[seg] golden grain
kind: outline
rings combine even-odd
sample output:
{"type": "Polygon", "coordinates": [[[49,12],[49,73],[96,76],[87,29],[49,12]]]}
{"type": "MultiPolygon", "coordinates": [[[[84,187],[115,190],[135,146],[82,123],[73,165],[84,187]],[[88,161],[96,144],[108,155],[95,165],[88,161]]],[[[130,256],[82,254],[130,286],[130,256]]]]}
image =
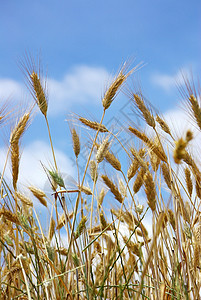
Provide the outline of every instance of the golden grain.
{"type": "Polygon", "coordinates": [[[145,174],[144,183],[145,181],[145,191],[147,198],[147,202],[149,206],[152,210],[153,212],[156,208],[156,191],[155,186],[152,175],[149,171],[145,174]]]}
{"type": "Polygon", "coordinates": [[[176,164],[180,164],[182,159],[186,158],[185,157],[185,152],[186,154],[185,148],[186,150],[187,142],[181,138],[179,140],[175,141],[175,148],[173,153],[173,157],[176,164]]]}
{"type": "Polygon", "coordinates": [[[23,194],[19,193],[21,192],[16,192],[16,194],[17,198],[21,200],[21,202],[28,206],[34,207],[33,206],[33,202],[27,197],[23,194]]]}
{"type": "Polygon", "coordinates": [[[85,216],[83,216],[79,224],[78,225],[78,226],[74,234],[75,239],[77,239],[82,233],[85,227],[85,225],[87,221],[87,217],[85,216]]]}
{"type": "Polygon", "coordinates": [[[170,209],[168,209],[168,218],[171,225],[174,231],[176,230],[176,225],[175,216],[174,212],[170,209]]]}
{"type": "Polygon", "coordinates": [[[119,187],[121,193],[123,197],[127,197],[127,191],[125,186],[122,180],[120,179],[118,179],[119,187]]]}
{"type": "Polygon", "coordinates": [[[132,154],[138,162],[142,168],[146,171],[148,168],[147,162],[144,160],[142,158],[139,154],[134,148],[130,148],[130,150],[132,154]]]}
{"type": "Polygon", "coordinates": [[[163,176],[166,183],[169,189],[171,190],[172,186],[172,183],[170,173],[169,167],[168,167],[164,162],[161,166],[163,176]]]}
{"type": "Polygon", "coordinates": [[[144,176],[146,172],[142,167],[139,172],[134,182],[133,186],[133,190],[135,194],[138,193],[140,189],[144,182],[144,176]]]}
{"type": "Polygon", "coordinates": [[[103,213],[100,213],[100,219],[102,230],[104,230],[107,226],[107,222],[106,221],[103,213]]]}
{"type": "Polygon", "coordinates": [[[30,113],[25,113],[19,120],[18,122],[12,131],[10,136],[11,154],[12,172],[13,186],[16,191],[17,180],[18,182],[19,166],[20,155],[19,150],[19,141],[26,129],[28,125],[28,123],[30,119],[30,113]]]}
{"type": "Polygon", "coordinates": [[[39,201],[41,204],[47,207],[47,203],[46,198],[45,200],[46,195],[43,191],[33,186],[30,186],[28,187],[29,189],[32,193],[39,201]]]}
{"type": "MultiPolygon", "coordinates": [[[[66,221],[65,213],[63,213],[60,217],[58,221],[58,223],[56,229],[57,230],[61,229],[64,225],[65,225],[66,221]]],[[[70,219],[68,220],[72,219],[73,215],[73,212],[71,212],[68,216],[67,214],[67,219],[70,219]]]]}
{"type": "Polygon", "coordinates": [[[191,96],[190,94],[189,100],[191,107],[191,109],[195,118],[197,124],[200,130],[201,128],[201,109],[197,100],[195,96],[192,94],[191,96]]]}
{"type": "Polygon", "coordinates": [[[104,188],[102,188],[99,194],[98,199],[98,203],[99,207],[101,207],[103,203],[103,200],[105,196],[105,192],[104,188]]]}
{"type": "Polygon", "coordinates": [[[126,77],[121,70],[120,72],[114,80],[106,92],[103,99],[102,100],[102,104],[105,110],[109,108],[115,97],[117,92],[123,83],[126,79],[126,77]]]}
{"type": "Polygon", "coordinates": [[[55,232],[55,222],[53,217],[51,216],[49,228],[48,236],[48,240],[50,243],[52,239],[55,232]]]}
{"type": "Polygon", "coordinates": [[[140,139],[155,153],[162,161],[167,162],[167,157],[163,150],[162,150],[149,139],[146,135],[135,128],[134,128],[130,126],[129,125],[129,130],[136,136],[140,139]]]}
{"type": "Polygon", "coordinates": [[[35,94],[35,98],[38,106],[43,115],[46,117],[47,115],[48,104],[46,94],[45,96],[45,92],[42,86],[41,81],[37,73],[33,71],[31,75],[30,76],[31,81],[33,90],[35,94]]]}
{"type": "Polygon", "coordinates": [[[104,182],[108,187],[112,193],[115,197],[115,199],[119,201],[121,203],[123,202],[123,198],[120,192],[119,191],[117,186],[109,179],[107,175],[103,175],[101,176],[104,182]]]}
{"type": "Polygon", "coordinates": [[[73,141],[73,149],[76,157],[78,157],[78,156],[80,152],[80,142],[79,137],[74,127],[71,132],[73,141]]]}
{"type": "Polygon", "coordinates": [[[6,220],[14,223],[19,225],[20,224],[18,216],[10,211],[10,210],[3,208],[1,208],[0,211],[0,218],[2,215],[5,219],[6,220]]]}
{"type": "Polygon", "coordinates": [[[96,182],[98,178],[97,165],[95,161],[93,160],[91,160],[90,163],[90,171],[91,179],[95,182],[96,182]]]}
{"type": "Polygon", "coordinates": [[[161,118],[157,115],[156,117],[156,121],[158,122],[160,126],[163,131],[171,136],[172,136],[171,133],[170,129],[167,123],[161,118]]]}
{"type": "Polygon", "coordinates": [[[136,104],[138,108],[141,112],[147,124],[153,128],[155,128],[155,121],[153,116],[147,108],[144,102],[143,98],[136,94],[133,94],[133,97],[136,104]]]}
{"type": "Polygon", "coordinates": [[[112,167],[118,171],[121,171],[121,165],[120,161],[116,158],[114,154],[108,151],[106,151],[105,155],[105,159],[110,163],[112,167]]]}
{"type": "Polygon", "coordinates": [[[185,177],[187,189],[190,196],[190,197],[192,196],[193,186],[193,185],[191,177],[191,173],[190,171],[186,166],[185,171],[185,177]]]}
{"type": "Polygon", "coordinates": [[[134,177],[139,167],[139,162],[135,159],[134,159],[128,169],[127,173],[127,177],[129,181],[134,177]]]}
{"type": "Polygon", "coordinates": [[[97,163],[98,163],[102,162],[105,156],[107,151],[110,144],[108,141],[109,138],[107,137],[108,138],[104,139],[100,146],[98,148],[96,156],[97,163]]]}
{"type": "Polygon", "coordinates": [[[81,117],[79,117],[79,120],[84,124],[92,129],[97,130],[99,130],[101,132],[108,132],[107,127],[106,129],[105,125],[99,123],[94,121],[91,121],[85,118],[81,117]]]}

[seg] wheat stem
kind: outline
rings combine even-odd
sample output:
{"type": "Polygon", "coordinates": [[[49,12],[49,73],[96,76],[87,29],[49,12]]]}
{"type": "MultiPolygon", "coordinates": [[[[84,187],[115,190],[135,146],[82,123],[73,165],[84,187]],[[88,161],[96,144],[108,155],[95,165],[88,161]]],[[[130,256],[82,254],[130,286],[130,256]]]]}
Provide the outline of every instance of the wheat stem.
{"type": "Polygon", "coordinates": [[[57,166],[55,154],[52,141],[50,130],[49,123],[46,115],[45,118],[47,126],[49,138],[52,152],[54,162],[56,171],[58,174],[58,167],[57,166]]]}

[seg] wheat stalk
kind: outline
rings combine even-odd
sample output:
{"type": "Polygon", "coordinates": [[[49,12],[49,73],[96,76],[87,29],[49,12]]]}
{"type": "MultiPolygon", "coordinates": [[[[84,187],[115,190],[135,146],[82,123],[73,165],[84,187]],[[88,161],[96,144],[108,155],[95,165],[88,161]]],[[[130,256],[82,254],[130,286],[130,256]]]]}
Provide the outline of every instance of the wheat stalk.
{"type": "Polygon", "coordinates": [[[30,186],[28,187],[29,189],[32,193],[39,201],[40,203],[46,207],[47,207],[47,203],[46,198],[45,200],[46,195],[43,191],[33,186],[30,186]]]}
{"type": "Polygon", "coordinates": [[[46,94],[45,96],[45,92],[42,86],[41,81],[38,75],[34,70],[31,75],[30,73],[30,78],[33,90],[35,94],[35,98],[38,106],[43,115],[46,117],[47,115],[48,104],[46,94]]]}
{"type": "Polygon", "coordinates": [[[162,150],[160,150],[158,146],[154,144],[153,143],[146,135],[135,128],[134,128],[130,126],[129,125],[129,130],[135,135],[139,138],[154,152],[162,161],[167,162],[167,158],[165,154],[162,150]]]}
{"type": "Polygon", "coordinates": [[[116,185],[109,179],[107,175],[103,175],[101,176],[104,182],[108,187],[112,193],[115,197],[115,199],[119,201],[121,203],[123,202],[123,198],[116,185]]]}
{"type": "Polygon", "coordinates": [[[155,128],[155,120],[153,116],[147,108],[143,100],[139,95],[135,94],[133,94],[133,97],[136,104],[138,108],[141,112],[147,124],[153,128],[155,128]]]}
{"type": "Polygon", "coordinates": [[[99,123],[94,121],[92,121],[82,117],[79,117],[79,120],[85,125],[91,128],[91,129],[98,130],[101,132],[108,132],[107,127],[106,129],[105,125],[99,123]]]}
{"type": "Polygon", "coordinates": [[[78,157],[78,156],[80,152],[80,142],[79,137],[74,127],[71,132],[73,141],[73,146],[74,152],[76,157],[78,157]]]}
{"type": "Polygon", "coordinates": [[[147,202],[149,206],[152,210],[153,212],[156,208],[156,191],[155,186],[152,175],[151,174],[148,170],[144,178],[145,187],[145,191],[147,198],[147,202]]]}

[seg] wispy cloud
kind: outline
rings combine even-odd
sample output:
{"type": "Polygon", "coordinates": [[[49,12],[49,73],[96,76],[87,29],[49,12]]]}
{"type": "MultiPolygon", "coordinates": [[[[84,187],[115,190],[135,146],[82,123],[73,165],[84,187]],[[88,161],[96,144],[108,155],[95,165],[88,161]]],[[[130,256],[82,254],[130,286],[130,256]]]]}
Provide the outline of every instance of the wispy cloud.
{"type": "Polygon", "coordinates": [[[183,77],[183,73],[186,77],[187,76],[189,75],[189,71],[183,69],[183,70],[171,75],[167,74],[159,73],[159,72],[152,74],[151,78],[151,82],[155,85],[156,85],[168,92],[169,91],[173,88],[175,88],[178,83],[181,84],[185,83],[184,82],[183,77]]]}
{"type": "MultiPolygon", "coordinates": [[[[68,72],[60,80],[53,78],[49,78],[47,81],[49,104],[48,114],[56,116],[65,111],[74,105],[85,104],[96,105],[100,103],[101,95],[103,94],[106,83],[110,75],[107,70],[101,67],[93,67],[85,65],[79,65],[74,67],[68,72]]],[[[0,78],[0,95],[1,99],[6,99],[10,98],[19,102],[29,95],[29,94],[24,84],[18,81],[12,79],[6,78],[0,78]]]]}

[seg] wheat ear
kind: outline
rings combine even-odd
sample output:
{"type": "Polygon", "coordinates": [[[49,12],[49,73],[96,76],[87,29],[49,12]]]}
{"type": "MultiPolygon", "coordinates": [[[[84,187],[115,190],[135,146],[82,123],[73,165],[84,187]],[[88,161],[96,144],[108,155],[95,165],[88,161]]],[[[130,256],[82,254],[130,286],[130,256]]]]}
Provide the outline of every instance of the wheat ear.
{"type": "Polygon", "coordinates": [[[16,190],[17,180],[18,182],[19,166],[20,155],[19,152],[19,141],[26,129],[29,121],[30,119],[30,113],[25,113],[20,119],[19,121],[11,133],[10,139],[11,151],[12,172],[13,184],[14,189],[16,190]]]}
{"type": "Polygon", "coordinates": [[[108,132],[107,127],[106,129],[105,125],[99,123],[94,121],[91,121],[85,118],[81,117],[79,117],[79,120],[85,125],[91,128],[91,129],[98,130],[101,132],[108,132]]]}
{"type": "Polygon", "coordinates": [[[116,185],[109,179],[107,175],[103,175],[101,176],[104,182],[108,187],[109,189],[110,187],[110,190],[115,197],[115,199],[119,201],[121,203],[123,202],[123,198],[116,185]]]}

